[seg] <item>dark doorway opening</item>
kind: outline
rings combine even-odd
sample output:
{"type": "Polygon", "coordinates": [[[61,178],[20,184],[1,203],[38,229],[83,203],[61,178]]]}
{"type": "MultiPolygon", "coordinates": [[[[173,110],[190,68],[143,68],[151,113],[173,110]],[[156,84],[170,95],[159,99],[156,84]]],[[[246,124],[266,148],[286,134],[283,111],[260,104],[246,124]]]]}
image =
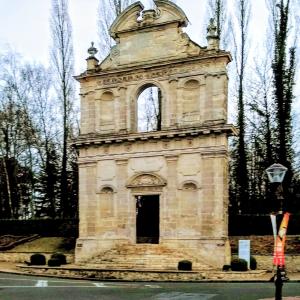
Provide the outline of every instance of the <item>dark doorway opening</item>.
{"type": "Polygon", "coordinates": [[[144,243],[159,244],[159,195],[148,195],[146,196],[136,196],[136,236],[137,234],[136,241],[138,243],[144,243]]]}

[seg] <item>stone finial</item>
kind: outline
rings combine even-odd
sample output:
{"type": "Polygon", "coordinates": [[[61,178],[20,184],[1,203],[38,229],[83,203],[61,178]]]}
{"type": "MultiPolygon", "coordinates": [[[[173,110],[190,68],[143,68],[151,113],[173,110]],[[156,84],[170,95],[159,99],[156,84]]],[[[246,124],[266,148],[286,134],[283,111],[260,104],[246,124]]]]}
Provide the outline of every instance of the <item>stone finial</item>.
{"type": "Polygon", "coordinates": [[[87,52],[91,55],[90,56],[89,58],[95,57],[95,56],[98,52],[98,51],[94,46],[94,42],[91,42],[91,46],[92,47],[88,48],[87,52]]]}
{"type": "Polygon", "coordinates": [[[217,30],[217,25],[216,27],[215,21],[212,17],[209,22],[209,24],[207,28],[207,33],[208,49],[215,49],[215,50],[219,49],[219,38],[217,30]]]}
{"type": "Polygon", "coordinates": [[[87,59],[87,69],[90,70],[94,70],[98,65],[98,60],[95,56],[98,52],[98,51],[94,46],[94,42],[91,42],[91,47],[86,51],[89,53],[89,57],[87,59]]]}
{"type": "Polygon", "coordinates": [[[207,36],[210,37],[216,37],[218,36],[217,31],[217,27],[215,23],[215,21],[212,17],[209,22],[209,24],[207,28],[207,36]]]}

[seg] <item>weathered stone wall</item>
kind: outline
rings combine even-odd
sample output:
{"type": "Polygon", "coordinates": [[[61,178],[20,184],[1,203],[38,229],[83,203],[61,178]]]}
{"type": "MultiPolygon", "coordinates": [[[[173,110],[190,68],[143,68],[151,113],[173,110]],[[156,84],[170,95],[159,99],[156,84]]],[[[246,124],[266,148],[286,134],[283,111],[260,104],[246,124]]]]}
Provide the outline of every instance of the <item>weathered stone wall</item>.
{"type": "Polygon", "coordinates": [[[104,149],[99,147],[97,156],[91,162],[95,149],[84,150],[89,160],[88,164],[84,163],[85,158],[81,158],[80,173],[80,236],[79,245],[84,241],[89,244],[88,251],[78,249],[77,254],[84,252],[90,257],[100,250],[105,250],[122,242],[135,243],[136,235],[136,195],[151,194],[160,194],[160,243],[179,248],[184,246],[197,255],[207,256],[208,261],[212,260],[213,266],[217,260],[224,261],[224,247],[227,234],[226,219],[227,191],[226,185],[227,171],[226,139],[218,138],[218,148],[216,148],[216,138],[211,136],[186,139],[149,141],[122,145],[111,145],[104,149]],[[136,174],[145,174],[151,179],[150,174],[155,174],[166,182],[166,186],[150,187],[136,186],[131,188],[126,186],[131,183],[136,174]],[[211,258],[210,254],[214,248],[219,254],[211,258]],[[142,149],[153,147],[150,155],[142,149]],[[123,153],[122,160],[118,159],[119,153],[123,153]]]}
{"type": "MultiPolygon", "coordinates": [[[[268,256],[273,254],[274,248],[274,239],[273,235],[268,235],[262,236],[253,235],[249,236],[231,236],[230,241],[231,247],[234,254],[238,253],[238,240],[250,240],[251,254],[256,255],[261,255],[268,256]]],[[[288,255],[299,255],[300,251],[300,239],[299,235],[287,235],[286,239],[285,248],[285,253],[288,255]]],[[[271,230],[271,223],[270,228],[271,230]]]]}
{"type": "Polygon", "coordinates": [[[95,132],[104,133],[110,133],[122,131],[133,132],[137,132],[137,99],[142,89],[149,84],[159,87],[162,92],[162,129],[167,129],[173,127],[199,126],[208,122],[217,122],[225,123],[227,120],[227,78],[225,65],[228,58],[225,56],[212,61],[208,58],[199,59],[198,61],[184,63],[179,63],[175,66],[166,66],[154,67],[149,70],[139,69],[126,73],[118,70],[109,74],[105,73],[89,79],[81,84],[81,130],[82,134],[95,132]]]}
{"type": "MultiPolygon", "coordinates": [[[[261,270],[267,270],[271,271],[274,270],[273,262],[273,258],[272,256],[254,255],[254,256],[257,261],[257,268],[261,270]]],[[[286,268],[287,272],[299,272],[300,270],[300,256],[298,255],[287,255],[285,256],[286,268]]]]}
{"type": "Polygon", "coordinates": [[[25,267],[25,266],[20,269],[24,272],[34,275],[40,274],[45,275],[58,275],[62,277],[84,278],[88,279],[92,278],[98,280],[115,280],[138,281],[152,282],[171,281],[177,282],[180,281],[184,282],[211,281],[233,281],[240,282],[258,280],[266,281],[272,276],[263,271],[239,272],[227,272],[215,271],[203,272],[171,271],[151,271],[121,270],[99,270],[91,268],[70,268],[66,267],[62,268],[49,267],[25,267]]]}
{"type": "MultiPolygon", "coordinates": [[[[30,259],[31,255],[35,254],[37,252],[14,252],[10,251],[12,252],[0,252],[0,261],[3,262],[23,263],[26,261],[26,262],[30,262],[30,259]]],[[[74,255],[72,254],[66,254],[67,263],[73,263],[74,261],[74,255]]],[[[53,254],[52,252],[50,253],[46,252],[48,253],[42,253],[46,258],[47,260],[50,259],[51,255],[53,254]]]]}
{"type": "Polygon", "coordinates": [[[227,82],[226,67],[230,59],[230,54],[212,46],[203,48],[191,41],[182,29],[189,21],[181,9],[171,2],[156,0],[157,9],[142,12],[141,19],[137,20],[137,13],[142,11],[140,3],[133,4],[118,17],[109,31],[117,43],[111,50],[110,55],[98,66],[94,56],[88,58],[88,71],[77,77],[81,84],[81,135],[76,143],[79,149],[79,191],[80,231],[76,249],[76,261],[81,262],[90,259],[98,254],[123,244],[134,245],[137,241],[137,208],[136,204],[137,196],[155,195],[159,197],[159,243],[174,249],[184,250],[214,266],[222,267],[230,258],[227,227],[228,185],[227,163],[228,159],[227,138],[233,131],[232,126],[227,124],[227,82]],[[150,132],[138,132],[138,98],[143,89],[154,85],[161,91],[160,104],[161,129],[150,132]]]}

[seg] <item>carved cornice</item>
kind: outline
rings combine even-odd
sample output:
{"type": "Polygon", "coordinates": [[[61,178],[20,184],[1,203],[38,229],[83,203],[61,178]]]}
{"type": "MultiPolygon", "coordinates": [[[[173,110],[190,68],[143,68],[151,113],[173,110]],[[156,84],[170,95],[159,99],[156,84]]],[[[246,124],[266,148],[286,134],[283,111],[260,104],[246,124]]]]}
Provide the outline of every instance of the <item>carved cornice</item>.
{"type": "Polygon", "coordinates": [[[160,140],[164,139],[167,140],[190,137],[204,136],[208,136],[213,134],[217,135],[221,134],[225,134],[228,136],[232,136],[237,134],[237,130],[233,125],[229,124],[225,124],[223,125],[210,125],[197,127],[178,129],[173,129],[157,131],[141,133],[129,133],[121,134],[115,133],[104,135],[94,133],[83,135],[81,135],[71,144],[75,147],[79,148],[89,146],[103,146],[114,143],[118,144],[131,142],[132,143],[138,141],[147,141],[160,140]]]}
{"type": "Polygon", "coordinates": [[[184,69],[191,65],[193,69],[199,70],[199,66],[194,64],[197,62],[203,62],[208,61],[209,63],[214,59],[226,59],[229,63],[232,59],[230,53],[222,50],[215,51],[203,49],[202,50],[199,55],[195,56],[178,59],[166,60],[162,60],[150,62],[144,62],[139,64],[129,65],[124,65],[117,67],[113,69],[103,70],[102,71],[100,67],[92,72],[85,72],[77,76],[73,77],[79,81],[83,81],[89,78],[97,77],[100,78],[114,77],[119,78],[119,80],[115,80],[114,84],[120,84],[121,77],[125,79],[121,81],[123,82],[135,80],[140,80],[139,75],[140,76],[149,70],[152,72],[156,69],[159,70],[155,72],[161,72],[161,74],[156,74],[152,76],[156,78],[163,76],[169,76],[184,73],[184,69]],[[164,71],[167,67],[170,71],[164,71]],[[131,75],[132,79],[129,78],[131,75]]]}

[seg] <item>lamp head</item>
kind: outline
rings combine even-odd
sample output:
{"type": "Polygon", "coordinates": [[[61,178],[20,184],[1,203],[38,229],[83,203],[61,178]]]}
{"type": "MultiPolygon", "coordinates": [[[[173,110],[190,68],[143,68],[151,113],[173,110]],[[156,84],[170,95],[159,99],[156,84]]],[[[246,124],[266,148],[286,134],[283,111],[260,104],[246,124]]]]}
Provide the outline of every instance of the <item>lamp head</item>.
{"type": "Polygon", "coordinates": [[[266,172],[268,176],[269,181],[272,183],[282,183],[283,180],[288,169],[284,166],[280,164],[276,163],[266,169],[266,172]]]}

